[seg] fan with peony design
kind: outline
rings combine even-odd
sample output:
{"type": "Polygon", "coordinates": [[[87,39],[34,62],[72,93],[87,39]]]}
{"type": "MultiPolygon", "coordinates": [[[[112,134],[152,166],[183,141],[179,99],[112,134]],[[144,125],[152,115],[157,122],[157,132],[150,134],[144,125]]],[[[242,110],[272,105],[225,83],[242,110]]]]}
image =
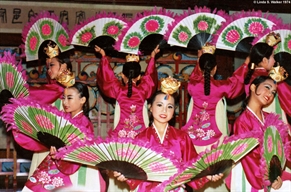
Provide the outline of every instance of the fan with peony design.
{"type": "Polygon", "coordinates": [[[70,145],[76,141],[83,140],[92,139],[93,135],[82,125],[81,125],[70,117],[70,114],[60,111],[56,108],[49,105],[43,105],[30,100],[26,98],[20,98],[18,99],[11,99],[12,103],[4,106],[2,113],[2,119],[8,126],[8,130],[12,129],[16,131],[24,134],[38,141],[47,147],[54,146],[58,148],[68,145],[70,145]]]}
{"type": "Polygon", "coordinates": [[[64,160],[93,166],[122,173],[126,178],[130,178],[142,180],[159,181],[167,180],[172,175],[178,173],[178,161],[173,157],[169,155],[167,151],[156,146],[151,146],[149,143],[130,139],[120,138],[107,138],[105,141],[101,138],[97,138],[96,141],[89,141],[85,143],[81,142],[75,142],[72,146],[61,148],[55,156],[64,160]]]}
{"type": "Polygon", "coordinates": [[[199,7],[195,6],[194,10],[190,10],[186,11],[182,14],[176,17],[175,18],[175,22],[172,23],[166,32],[165,37],[170,45],[173,45],[181,47],[185,47],[198,50],[202,48],[207,42],[209,42],[213,34],[214,35],[224,21],[229,17],[228,14],[221,10],[215,10],[211,12],[210,8],[204,7],[199,7]]]}
{"type": "Polygon", "coordinates": [[[267,117],[271,120],[266,121],[263,134],[263,138],[260,142],[262,146],[261,149],[260,172],[262,175],[262,179],[264,180],[264,184],[266,188],[270,189],[270,185],[277,179],[277,177],[282,175],[285,166],[286,160],[289,156],[285,154],[290,154],[290,142],[287,141],[288,137],[288,129],[289,129],[288,125],[284,123],[280,120],[278,115],[272,113],[267,117]]]}
{"type": "Polygon", "coordinates": [[[13,97],[16,98],[23,97],[27,97],[29,94],[28,85],[26,81],[27,76],[26,76],[25,72],[22,68],[21,62],[17,63],[15,55],[10,52],[6,51],[8,52],[4,52],[3,56],[0,56],[0,113],[2,108],[6,103],[9,103],[9,99],[13,97]]]}
{"type": "Polygon", "coordinates": [[[26,57],[26,61],[32,61],[38,59],[38,53],[39,49],[43,42],[50,40],[57,44],[61,52],[64,52],[68,50],[73,49],[74,46],[68,45],[68,40],[69,36],[68,34],[68,30],[65,25],[59,24],[57,16],[46,11],[42,11],[36,16],[31,18],[31,20],[23,29],[22,34],[22,38],[25,44],[21,46],[25,49],[24,53],[26,57]]]}
{"type": "Polygon", "coordinates": [[[128,23],[127,27],[123,30],[121,36],[117,41],[115,45],[115,49],[121,52],[133,54],[137,54],[141,51],[153,51],[157,44],[163,44],[163,37],[169,25],[174,21],[173,12],[167,11],[164,9],[159,9],[155,8],[151,11],[145,11],[141,14],[137,14],[132,21],[128,23]],[[148,46],[145,46],[142,50],[140,46],[142,42],[147,37],[146,41],[148,42],[148,46]]]}
{"type": "Polygon", "coordinates": [[[251,43],[255,37],[256,37],[260,34],[265,32],[265,30],[270,29],[275,25],[282,25],[282,19],[274,15],[266,13],[264,14],[260,11],[244,11],[238,12],[230,15],[229,19],[224,22],[217,32],[213,37],[211,43],[215,45],[217,49],[223,49],[233,51],[237,51],[242,52],[249,53],[250,49],[252,45],[251,43]]]}
{"type": "Polygon", "coordinates": [[[234,163],[238,161],[253,149],[259,144],[258,140],[255,138],[242,138],[245,136],[242,136],[239,138],[232,136],[221,144],[221,145],[214,147],[209,151],[203,152],[199,154],[199,157],[185,164],[184,168],[177,174],[172,176],[168,181],[165,181],[158,186],[157,187],[157,191],[166,191],[174,189],[180,186],[193,180],[198,179],[204,177],[208,175],[213,175],[223,173],[232,167],[234,163]]]}

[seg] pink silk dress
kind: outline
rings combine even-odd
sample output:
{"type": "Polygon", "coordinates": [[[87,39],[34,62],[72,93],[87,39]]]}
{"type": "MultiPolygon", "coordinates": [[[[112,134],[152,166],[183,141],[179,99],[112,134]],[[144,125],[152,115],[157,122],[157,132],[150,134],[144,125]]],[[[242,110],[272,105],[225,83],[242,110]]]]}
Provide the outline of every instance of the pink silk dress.
{"type": "Polygon", "coordinates": [[[154,58],[151,58],[148,65],[144,76],[142,76],[141,81],[139,85],[132,84],[132,95],[129,99],[127,96],[128,89],[128,85],[124,86],[118,79],[115,75],[109,62],[107,57],[103,57],[100,62],[97,72],[97,81],[98,87],[105,96],[116,99],[120,107],[120,118],[118,124],[114,130],[110,134],[111,136],[128,137],[134,138],[138,133],[146,128],[143,117],[143,109],[145,101],[150,98],[155,91],[157,87],[157,73],[154,58]]]}
{"type": "Polygon", "coordinates": [[[210,83],[210,95],[206,96],[204,93],[204,77],[197,66],[192,73],[198,75],[192,75],[188,85],[188,92],[192,98],[194,102],[192,111],[191,116],[188,121],[181,129],[187,132],[190,137],[194,146],[206,146],[214,143],[219,140],[222,134],[217,125],[215,116],[217,103],[224,97],[230,98],[234,98],[238,96],[243,93],[243,79],[239,78],[246,73],[247,69],[247,65],[244,64],[234,72],[233,76],[225,80],[216,80],[211,76],[210,83]]]}
{"type": "MultiPolygon", "coordinates": [[[[53,159],[48,155],[41,163],[31,176],[29,178],[25,185],[29,189],[33,191],[40,191],[38,192],[54,190],[58,188],[67,187],[73,185],[69,176],[78,171],[81,165],[76,163],[66,162],[68,161],[57,160],[53,159]]],[[[93,134],[93,125],[86,116],[82,112],[73,119],[83,125],[93,134]]],[[[29,140],[31,141],[23,143],[26,145],[23,147],[33,150],[39,146],[42,146],[39,142],[32,139],[29,140]]],[[[100,174],[99,181],[100,184],[96,190],[101,191],[105,191],[106,185],[100,174]]],[[[90,178],[97,181],[98,178],[90,178]]],[[[83,177],[87,177],[84,174],[83,177]]],[[[96,186],[97,188],[97,183],[96,186]]]]}
{"type": "MultiPolygon", "coordinates": [[[[185,132],[175,128],[171,126],[168,126],[162,143],[154,127],[152,126],[146,129],[137,135],[136,138],[142,140],[149,142],[153,146],[160,146],[165,149],[169,151],[169,153],[175,155],[176,158],[180,159],[181,162],[186,162],[198,156],[193,146],[189,137],[185,132]]],[[[144,192],[148,192],[155,188],[159,183],[159,182],[142,181],[130,179],[131,180],[126,180],[132,191],[138,187],[137,191],[144,192]]],[[[208,181],[205,176],[204,178],[189,182],[188,185],[195,189],[202,187],[208,181]]]]}
{"type": "MultiPolygon", "coordinates": [[[[260,164],[261,156],[261,145],[259,145],[244,157],[241,160],[241,165],[242,165],[245,176],[248,182],[251,186],[251,192],[256,192],[259,190],[263,189],[263,181],[261,177],[260,168],[261,162],[260,164]]],[[[238,135],[246,133],[253,131],[263,131],[263,122],[260,122],[258,118],[254,115],[250,109],[246,108],[246,109],[236,120],[234,124],[234,135],[238,135]]],[[[244,188],[245,183],[241,181],[238,177],[232,177],[233,173],[227,178],[227,183],[229,187],[230,183],[230,177],[231,177],[231,180],[235,180],[236,185],[241,185],[241,188],[239,189],[236,188],[234,191],[240,191],[246,188],[245,186],[244,188]]],[[[281,177],[283,181],[287,180],[291,180],[291,175],[285,171],[283,171],[283,173],[281,177]]],[[[265,120],[269,117],[269,113],[262,111],[265,120]]]]}

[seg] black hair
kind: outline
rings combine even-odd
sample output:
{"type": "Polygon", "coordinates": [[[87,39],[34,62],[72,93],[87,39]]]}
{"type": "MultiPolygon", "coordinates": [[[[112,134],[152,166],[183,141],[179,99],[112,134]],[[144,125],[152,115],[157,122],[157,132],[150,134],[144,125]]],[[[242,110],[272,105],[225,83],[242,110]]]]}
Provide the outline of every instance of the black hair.
{"type": "MultiPolygon", "coordinates": [[[[141,67],[139,63],[140,62],[127,62],[123,65],[123,68],[122,72],[128,79],[128,90],[127,97],[129,97],[130,98],[132,94],[132,79],[137,78],[141,73],[141,67]]],[[[140,80],[139,79],[136,83],[137,86],[140,82],[140,80]]]]}
{"type": "Polygon", "coordinates": [[[84,115],[88,117],[89,119],[89,93],[88,88],[86,84],[80,82],[76,82],[73,86],[67,88],[75,88],[78,92],[80,94],[80,98],[84,97],[86,98],[86,102],[84,104],[82,110],[83,108],[83,111],[84,115]]]}
{"type": "Polygon", "coordinates": [[[216,60],[214,55],[209,53],[203,53],[199,59],[199,66],[202,71],[203,71],[204,77],[204,93],[205,95],[209,95],[210,93],[210,74],[212,70],[217,64],[216,65],[216,60]]]}
{"type": "Polygon", "coordinates": [[[254,64],[256,68],[261,61],[262,61],[264,57],[268,59],[269,59],[273,52],[273,47],[268,45],[269,44],[261,42],[256,44],[255,44],[251,49],[249,56],[250,60],[248,65],[248,69],[249,69],[247,74],[244,80],[244,84],[249,84],[250,82],[251,76],[253,75],[254,71],[254,69],[252,69],[252,64],[254,64]]]}
{"type": "MultiPolygon", "coordinates": [[[[255,94],[258,94],[256,93],[259,86],[259,85],[269,79],[270,80],[275,81],[269,76],[259,76],[255,78],[251,83],[251,85],[253,84],[256,86],[255,90],[255,94]]],[[[249,93],[250,93],[249,95],[244,102],[243,107],[243,109],[245,109],[249,101],[251,94],[251,86],[249,86],[249,93]]]]}
{"type": "Polygon", "coordinates": [[[70,59],[70,57],[66,54],[60,53],[59,55],[55,57],[60,64],[60,65],[65,63],[67,65],[67,69],[71,71],[72,71],[72,65],[70,59]]]}
{"type": "MultiPolygon", "coordinates": [[[[150,106],[153,106],[153,104],[155,100],[158,95],[162,94],[166,95],[166,93],[165,93],[160,90],[156,92],[155,93],[148,101],[148,104],[149,102],[150,106]]],[[[170,95],[170,96],[174,98],[174,99],[175,109],[177,105],[178,106],[179,101],[180,97],[180,96],[178,92],[176,92],[170,95]]],[[[175,111],[174,112],[172,119],[168,122],[170,126],[175,126],[175,122],[176,118],[175,111]]],[[[153,122],[153,117],[152,113],[149,113],[149,127],[153,122]]]]}

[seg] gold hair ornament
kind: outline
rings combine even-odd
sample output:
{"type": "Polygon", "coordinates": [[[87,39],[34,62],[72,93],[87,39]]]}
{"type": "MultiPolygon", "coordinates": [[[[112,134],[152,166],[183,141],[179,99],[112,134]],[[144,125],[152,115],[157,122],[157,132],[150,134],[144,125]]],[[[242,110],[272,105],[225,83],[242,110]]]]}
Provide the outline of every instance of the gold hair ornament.
{"type": "Polygon", "coordinates": [[[55,57],[59,55],[59,49],[57,45],[53,45],[50,41],[47,45],[48,46],[44,48],[44,51],[49,58],[51,58],[55,57]]]}
{"type": "Polygon", "coordinates": [[[128,54],[126,57],[126,62],[139,62],[139,58],[140,59],[138,55],[132,54],[128,54]]]}
{"type": "Polygon", "coordinates": [[[269,76],[275,81],[278,83],[279,82],[283,81],[287,78],[289,74],[287,72],[283,67],[279,65],[279,62],[277,67],[273,67],[269,72],[269,76]]]}
{"type": "Polygon", "coordinates": [[[216,47],[215,46],[210,44],[211,43],[207,43],[203,46],[202,47],[202,53],[204,54],[205,53],[214,54],[215,53],[216,47]]]}
{"type": "Polygon", "coordinates": [[[66,87],[70,87],[74,85],[75,83],[75,77],[74,73],[70,72],[72,71],[66,70],[62,72],[56,77],[56,80],[61,84],[66,87]]]}
{"type": "Polygon", "coordinates": [[[255,63],[251,63],[251,68],[250,69],[254,70],[255,68],[255,63]]]}
{"type": "Polygon", "coordinates": [[[173,78],[173,77],[170,76],[166,78],[162,78],[161,81],[161,91],[166,94],[165,100],[169,99],[169,96],[174,93],[178,90],[181,84],[178,80],[173,78]]]}
{"type": "Polygon", "coordinates": [[[281,42],[281,38],[279,33],[275,34],[276,33],[273,32],[269,33],[266,37],[266,42],[269,46],[273,46],[272,47],[276,45],[280,42],[281,42]]]}

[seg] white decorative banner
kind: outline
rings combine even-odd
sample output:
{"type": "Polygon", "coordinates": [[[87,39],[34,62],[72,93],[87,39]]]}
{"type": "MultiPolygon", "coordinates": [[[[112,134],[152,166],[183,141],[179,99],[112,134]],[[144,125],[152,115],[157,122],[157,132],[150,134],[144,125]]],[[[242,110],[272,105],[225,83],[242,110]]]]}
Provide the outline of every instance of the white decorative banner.
{"type": "Polygon", "coordinates": [[[111,12],[119,14],[128,19],[132,18],[136,13],[141,12],[145,10],[150,10],[154,7],[138,6],[127,6],[110,4],[106,5],[102,4],[92,4],[70,3],[46,3],[42,2],[20,1],[0,1],[0,33],[21,33],[24,25],[30,21],[31,17],[40,12],[45,10],[55,14],[60,18],[59,23],[67,23],[69,28],[72,29],[74,25],[78,24],[83,21],[93,16],[97,13],[102,12],[111,12]]]}

